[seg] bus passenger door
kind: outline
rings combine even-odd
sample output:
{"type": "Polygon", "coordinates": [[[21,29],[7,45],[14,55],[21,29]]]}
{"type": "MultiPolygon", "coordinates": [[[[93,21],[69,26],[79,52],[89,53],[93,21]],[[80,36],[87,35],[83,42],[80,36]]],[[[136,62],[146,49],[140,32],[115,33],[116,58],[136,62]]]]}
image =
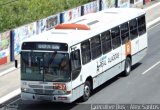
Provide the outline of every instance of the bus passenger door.
{"type": "Polygon", "coordinates": [[[76,48],[76,49],[71,48],[71,52],[70,57],[71,61],[70,65],[71,63],[71,82],[72,88],[75,88],[73,89],[72,90],[72,97],[74,101],[76,99],[83,94],[83,86],[81,85],[82,81],[82,79],[80,75],[82,74],[80,74],[81,72],[81,65],[80,54],[80,50],[76,48]],[[82,86],[79,86],[80,85],[82,86]]]}

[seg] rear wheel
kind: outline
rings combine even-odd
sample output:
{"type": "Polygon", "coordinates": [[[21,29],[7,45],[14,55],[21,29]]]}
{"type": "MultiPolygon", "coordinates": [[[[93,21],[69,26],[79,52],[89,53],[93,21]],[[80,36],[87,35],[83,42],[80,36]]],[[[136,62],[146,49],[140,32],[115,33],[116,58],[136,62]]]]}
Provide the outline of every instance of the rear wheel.
{"type": "Polygon", "coordinates": [[[130,74],[131,70],[131,60],[128,56],[125,61],[125,69],[123,73],[124,76],[128,76],[130,74]]]}
{"type": "Polygon", "coordinates": [[[84,93],[82,97],[83,102],[84,101],[87,101],[89,98],[91,94],[91,85],[89,81],[86,81],[84,87],[84,93]]]}

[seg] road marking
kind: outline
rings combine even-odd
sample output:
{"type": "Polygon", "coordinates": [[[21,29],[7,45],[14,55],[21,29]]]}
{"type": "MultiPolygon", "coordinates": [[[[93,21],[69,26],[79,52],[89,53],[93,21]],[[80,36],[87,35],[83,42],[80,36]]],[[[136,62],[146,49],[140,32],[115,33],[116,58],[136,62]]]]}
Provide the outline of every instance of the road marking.
{"type": "Polygon", "coordinates": [[[160,61],[158,61],[158,62],[145,71],[142,73],[143,75],[150,71],[151,70],[159,64],[160,64],[160,61]]]}
{"type": "Polygon", "coordinates": [[[15,96],[19,95],[21,91],[19,87],[17,90],[15,90],[12,92],[1,98],[0,99],[0,104],[1,104],[12,98],[14,97],[12,96],[16,97],[15,96]]]}
{"type": "MultiPolygon", "coordinates": [[[[159,25],[160,23],[157,24],[152,27],[151,27],[150,26],[158,22],[159,20],[160,22],[160,17],[158,18],[157,18],[154,20],[148,23],[147,24],[147,29],[149,26],[150,28],[147,30],[150,30],[159,25]]],[[[155,67],[159,64],[160,64],[160,61],[159,61],[156,63],[148,69],[142,73],[144,75],[145,74],[155,67]]]]}

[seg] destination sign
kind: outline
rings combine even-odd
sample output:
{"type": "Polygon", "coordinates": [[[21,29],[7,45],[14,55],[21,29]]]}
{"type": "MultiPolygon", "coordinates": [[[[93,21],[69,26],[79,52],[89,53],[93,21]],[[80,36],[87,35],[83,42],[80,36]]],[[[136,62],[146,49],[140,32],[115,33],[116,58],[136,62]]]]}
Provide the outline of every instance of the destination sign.
{"type": "Polygon", "coordinates": [[[47,50],[52,51],[68,51],[68,45],[65,43],[58,43],[44,42],[24,42],[22,45],[22,50],[44,50],[49,51],[47,50]]]}
{"type": "Polygon", "coordinates": [[[51,49],[56,50],[60,50],[60,45],[52,44],[37,44],[37,49],[49,49],[50,50],[51,49]]]}

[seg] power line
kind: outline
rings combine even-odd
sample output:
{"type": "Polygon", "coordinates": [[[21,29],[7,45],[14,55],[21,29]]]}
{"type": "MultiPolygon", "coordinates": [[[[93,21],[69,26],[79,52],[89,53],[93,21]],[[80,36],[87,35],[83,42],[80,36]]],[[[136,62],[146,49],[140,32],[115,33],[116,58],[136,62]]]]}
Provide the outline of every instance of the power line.
{"type": "Polygon", "coordinates": [[[11,0],[11,1],[4,3],[0,4],[0,6],[2,6],[10,4],[14,2],[18,1],[20,0],[11,0]]]}

